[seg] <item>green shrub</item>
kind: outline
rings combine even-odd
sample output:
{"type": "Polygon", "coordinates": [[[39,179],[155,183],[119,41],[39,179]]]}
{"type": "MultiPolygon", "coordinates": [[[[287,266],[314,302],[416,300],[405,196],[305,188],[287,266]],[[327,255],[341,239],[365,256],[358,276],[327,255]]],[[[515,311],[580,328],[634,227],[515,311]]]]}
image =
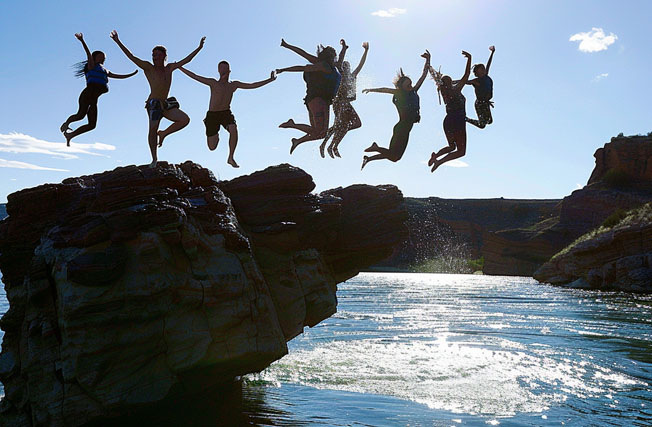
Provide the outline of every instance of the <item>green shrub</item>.
{"type": "Polygon", "coordinates": [[[473,260],[469,260],[468,259],[467,264],[471,271],[475,272],[476,271],[481,271],[483,270],[484,262],[484,258],[482,255],[479,259],[473,260]]]}
{"type": "Polygon", "coordinates": [[[603,182],[610,187],[618,188],[627,187],[632,184],[632,180],[630,176],[625,171],[618,169],[612,168],[607,171],[604,175],[602,179],[603,182]]]}
{"type": "Polygon", "coordinates": [[[627,215],[626,211],[620,208],[618,208],[607,217],[604,221],[601,226],[607,228],[612,228],[616,225],[620,223],[627,215]]]}

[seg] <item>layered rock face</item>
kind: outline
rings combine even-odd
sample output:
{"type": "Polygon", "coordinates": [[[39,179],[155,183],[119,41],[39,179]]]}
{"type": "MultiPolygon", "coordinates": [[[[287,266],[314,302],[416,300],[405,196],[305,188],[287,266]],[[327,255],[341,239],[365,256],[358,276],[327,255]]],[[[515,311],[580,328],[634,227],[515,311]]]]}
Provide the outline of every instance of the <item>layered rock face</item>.
{"type": "Polygon", "coordinates": [[[613,289],[648,293],[652,292],[652,221],[652,205],[646,205],[643,209],[648,213],[644,215],[632,215],[638,219],[628,218],[622,223],[579,242],[553,258],[538,269],[534,274],[534,278],[541,282],[578,288],[595,289],[613,289]]]}
{"type": "Polygon", "coordinates": [[[596,165],[587,186],[564,198],[559,205],[558,216],[526,228],[520,228],[489,233],[485,238],[485,244],[482,251],[485,262],[483,271],[487,274],[516,275],[532,275],[540,266],[554,255],[583,234],[598,227],[617,209],[628,210],[652,201],[652,137],[612,137],[612,141],[595,152],[596,165]],[[615,176],[621,181],[611,182],[615,176]]]}
{"type": "Polygon", "coordinates": [[[287,353],[286,341],[336,312],[336,284],[357,274],[360,269],[386,258],[406,236],[402,195],[394,186],[354,186],[314,195],[312,178],[301,170],[285,164],[227,182],[217,182],[210,171],[190,162],[179,165],[161,164],[156,168],[130,166],[95,175],[80,177],[17,192],[8,197],[7,218],[0,223],[0,266],[10,307],[0,322],[5,333],[0,356],[0,377],[6,394],[0,405],[0,425],[79,425],[102,418],[120,415],[165,399],[183,398],[246,373],[259,371],[287,353]]]}

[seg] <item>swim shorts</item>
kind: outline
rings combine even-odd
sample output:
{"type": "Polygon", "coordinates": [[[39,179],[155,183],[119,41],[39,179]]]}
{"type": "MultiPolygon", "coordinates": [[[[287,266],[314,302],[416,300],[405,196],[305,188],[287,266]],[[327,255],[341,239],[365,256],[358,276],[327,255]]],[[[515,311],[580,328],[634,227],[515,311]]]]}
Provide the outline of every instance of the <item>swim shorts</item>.
{"type": "Polygon", "coordinates": [[[157,121],[162,119],[164,111],[170,110],[175,108],[179,108],[179,103],[175,97],[168,97],[165,101],[161,101],[157,99],[149,99],[146,103],[145,107],[147,110],[150,120],[151,121],[157,121]]]}
{"type": "Polygon", "coordinates": [[[219,111],[208,111],[204,120],[203,119],[206,129],[206,136],[212,136],[217,134],[221,126],[228,130],[228,126],[236,123],[235,119],[230,109],[219,111]]]}

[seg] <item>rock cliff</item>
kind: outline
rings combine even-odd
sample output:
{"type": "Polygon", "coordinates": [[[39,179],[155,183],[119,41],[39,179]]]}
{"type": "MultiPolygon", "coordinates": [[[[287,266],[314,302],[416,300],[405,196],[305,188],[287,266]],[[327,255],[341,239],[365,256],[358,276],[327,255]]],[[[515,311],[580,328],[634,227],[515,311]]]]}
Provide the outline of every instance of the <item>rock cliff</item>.
{"type": "Polygon", "coordinates": [[[288,165],[277,166],[226,182],[217,182],[210,171],[190,162],[174,166],[163,162],[156,168],[130,166],[99,174],[67,179],[60,184],[48,184],[10,194],[7,206],[8,217],[0,223],[0,265],[10,308],[0,321],[4,334],[0,359],[0,377],[6,393],[0,404],[0,424],[18,426],[47,425],[77,425],[118,415],[171,398],[183,398],[246,373],[259,371],[287,353],[286,341],[336,312],[336,284],[390,255],[406,235],[403,199],[397,187],[358,185],[315,194],[311,177],[301,170],[288,165]]]}
{"type": "Polygon", "coordinates": [[[617,224],[612,227],[602,227],[583,236],[538,269],[534,274],[534,278],[541,282],[570,287],[592,289],[612,289],[648,293],[652,292],[652,204],[646,204],[630,213],[617,224]]]}

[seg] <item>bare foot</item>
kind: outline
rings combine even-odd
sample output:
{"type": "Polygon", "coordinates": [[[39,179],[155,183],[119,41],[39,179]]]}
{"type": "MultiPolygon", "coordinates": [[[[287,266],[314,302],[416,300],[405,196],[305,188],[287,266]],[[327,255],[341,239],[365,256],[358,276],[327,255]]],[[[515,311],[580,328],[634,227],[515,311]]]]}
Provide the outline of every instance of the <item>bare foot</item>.
{"type": "Polygon", "coordinates": [[[341,158],[341,156],[338,150],[338,149],[337,145],[334,145],[332,151],[333,153],[336,157],[341,158]]]}
{"type": "Polygon", "coordinates": [[[367,156],[363,156],[363,161],[361,166],[361,170],[363,170],[363,169],[369,161],[371,159],[367,156]]]}
{"type": "Polygon", "coordinates": [[[373,142],[371,146],[364,150],[366,152],[372,152],[377,151],[379,147],[378,146],[376,142],[373,142]]]}
{"type": "Polygon", "coordinates": [[[333,147],[332,145],[329,145],[328,150],[327,148],[328,153],[331,158],[334,158],[333,147]]]}
{"type": "Polygon", "coordinates": [[[61,125],[60,130],[63,133],[68,130],[71,130],[68,123],[66,122],[65,122],[61,125]]]}
{"type": "Polygon", "coordinates": [[[73,133],[71,132],[64,132],[63,134],[66,140],[66,144],[69,148],[70,145],[70,142],[72,138],[71,134],[73,133]]]}
{"type": "Polygon", "coordinates": [[[227,163],[230,165],[234,168],[239,168],[239,166],[233,158],[231,158],[227,160],[227,163]]]}
{"type": "Polygon", "coordinates": [[[164,140],[167,135],[162,130],[158,130],[160,131],[157,131],[158,139],[158,146],[159,148],[162,147],[163,143],[164,140]]]}
{"type": "Polygon", "coordinates": [[[431,169],[431,173],[435,171],[442,163],[441,163],[437,161],[436,160],[433,164],[433,165],[431,169]]]}
{"type": "Polygon", "coordinates": [[[292,145],[290,151],[290,153],[291,155],[296,148],[297,147],[302,143],[300,141],[299,143],[297,138],[292,138],[292,145]]]}
{"type": "Polygon", "coordinates": [[[149,164],[149,168],[155,168],[157,165],[157,161],[156,159],[154,160],[149,164]]]}
{"type": "Polygon", "coordinates": [[[290,119],[285,122],[279,125],[279,128],[290,128],[294,126],[295,124],[296,123],[292,120],[294,119],[290,119]]]}
{"type": "MultiPolygon", "coordinates": [[[[326,141],[324,141],[320,146],[319,148],[320,154],[322,158],[325,158],[325,149],[326,141]]],[[[329,149],[330,150],[330,146],[329,149]]],[[[329,152],[330,155],[330,151],[329,152]]]]}
{"type": "Polygon", "coordinates": [[[436,161],[437,157],[435,152],[432,152],[431,157],[428,162],[428,165],[429,167],[433,165],[436,161]]]}

